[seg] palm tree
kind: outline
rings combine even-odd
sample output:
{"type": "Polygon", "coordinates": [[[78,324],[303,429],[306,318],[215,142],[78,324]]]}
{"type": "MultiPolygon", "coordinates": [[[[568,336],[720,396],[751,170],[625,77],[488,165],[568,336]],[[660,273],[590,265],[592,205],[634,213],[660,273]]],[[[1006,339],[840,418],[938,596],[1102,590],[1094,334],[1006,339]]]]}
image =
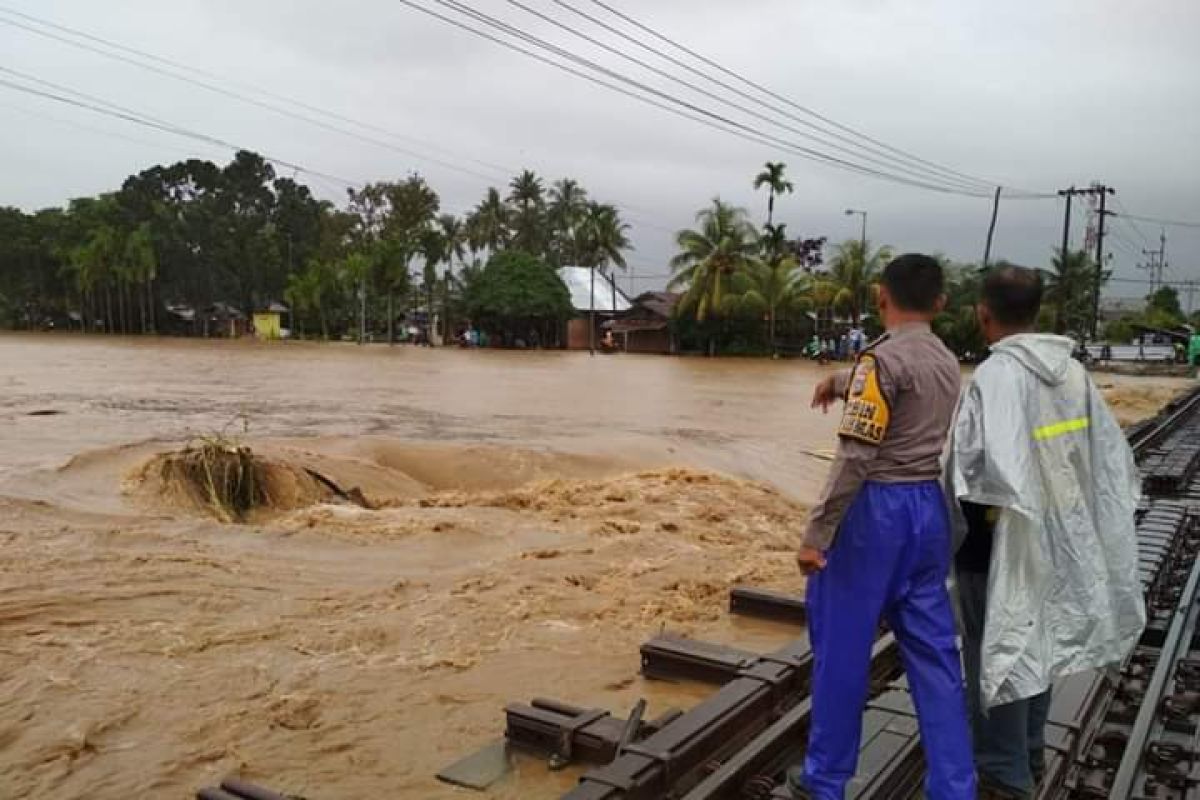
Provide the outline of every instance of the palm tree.
{"type": "Polygon", "coordinates": [[[830,278],[839,288],[833,302],[835,306],[849,313],[855,326],[859,324],[862,314],[870,306],[871,293],[876,286],[883,267],[891,258],[891,249],[885,246],[871,252],[870,243],[860,240],[848,240],[837,246],[834,257],[831,262],[830,278]]]}
{"type": "Polygon", "coordinates": [[[427,311],[432,326],[435,289],[440,288],[443,300],[442,305],[442,318],[447,327],[443,332],[448,338],[449,334],[448,321],[446,313],[448,292],[447,288],[454,271],[454,262],[462,260],[466,243],[463,223],[452,214],[443,214],[438,217],[435,225],[426,231],[421,244],[421,251],[425,258],[424,281],[427,299],[427,311]],[[439,278],[436,273],[436,266],[443,263],[447,266],[444,275],[439,278]]]}
{"type": "Polygon", "coordinates": [[[1073,328],[1086,324],[1095,283],[1094,272],[1089,254],[1085,250],[1068,251],[1064,260],[1061,250],[1054,255],[1051,270],[1044,271],[1046,304],[1054,310],[1054,333],[1062,334],[1073,328]]]}
{"type": "Polygon", "coordinates": [[[328,328],[325,317],[323,299],[323,286],[320,273],[323,268],[322,264],[314,260],[308,264],[304,270],[295,272],[289,275],[283,298],[294,310],[299,312],[307,320],[308,314],[315,314],[318,318],[323,339],[328,339],[328,328]]]}
{"type": "Polygon", "coordinates": [[[784,177],[787,164],[780,162],[765,162],[764,170],[757,175],[754,180],[754,189],[759,189],[766,185],[769,191],[767,226],[773,224],[773,214],[775,198],[777,195],[794,192],[794,185],[784,177]]]}
{"type": "Polygon", "coordinates": [[[469,245],[475,252],[486,250],[493,254],[507,245],[511,237],[509,228],[510,214],[498,190],[494,187],[489,187],[484,199],[468,216],[467,224],[469,245]]]}
{"type": "Polygon", "coordinates": [[[145,291],[138,291],[138,303],[140,311],[142,334],[148,333],[153,322],[153,300],[152,285],[157,276],[157,260],[149,223],[143,223],[126,238],[124,249],[124,258],[134,283],[145,291]]]}
{"type": "Polygon", "coordinates": [[[530,170],[525,170],[510,182],[510,190],[509,201],[515,208],[513,224],[514,230],[513,242],[518,248],[536,256],[542,255],[543,233],[544,191],[542,179],[530,170]]]}
{"type": "Polygon", "coordinates": [[[811,282],[795,260],[789,257],[780,257],[769,261],[750,264],[745,271],[743,278],[745,288],[740,302],[743,309],[756,315],[765,315],[768,323],[768,336],[772,353],[776,353],[776,325],[779,314],[801,308],[807,301],[811,282]]]}
{"type": "Polygon", "coordinates": [[[549,193],[548,219],[554,244],[555,262],[560,266],[576,263],[580,258],[579,249],[580,228],[587,212],[587,191],[573,179],[562,179],[554,184],[549,193]]]}
{"type": "Polygon", "coordinates": [[[441,246],[442,259],[447,266],[448,271],[452,272],[455,261],[461,263],[464,257],[467,241],[467,237],[464,222],[452,214],[443,214],[438,217],[436,228],[441,246]]]}
{"type": "MultiPolygon", "coordinates": [[[[729,300],[736,301],[732,285],[735,277],[759,262],[757,254],[758,243],[753,226],[747,221],[745,211],[727,204],[715,197],[712,206],[697,213],[698,228],[681,230],[677,235],[677,244],[681,252],[671,260],[671,266],[675,274],[669,283],[670,288],[684,288],[678,309],[684,313],[693,313],[697,321],[702,322],[713,316],[723,316],[729,309],[729,300]]],[[[710,338],[710,354],[716,342],[710,338]]]]}
{"type": "Polygon", "coordinates": [[[584,250],[588,264],[594,270],[598,268],[610,277],[612,297],[612,311],[616,312],[616,291],[615,268],[625,269],[627,265],[622,251],[632,249],[627,233],[629,225],[621,220],[619,212],[614,206],[592,202],[586,206],[586,217],[582,225],[584,250]]]}
{"type": "Polygon", "coordinates": [[[786,224],[782,223],[777,225],[767,223],[760,238],[760,244],[763,258],[769,261],[773,261],[783,257],[786,253],[789,243],[786,233],[786,224]]]}

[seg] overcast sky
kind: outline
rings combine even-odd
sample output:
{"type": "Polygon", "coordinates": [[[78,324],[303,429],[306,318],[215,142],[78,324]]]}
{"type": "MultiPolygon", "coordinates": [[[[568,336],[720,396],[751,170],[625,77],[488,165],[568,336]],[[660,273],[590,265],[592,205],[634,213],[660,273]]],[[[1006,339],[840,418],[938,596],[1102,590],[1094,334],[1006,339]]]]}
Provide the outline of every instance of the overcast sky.
{"type": "MultiPolygon", "coordinates": [[[[637,250],[629,256],[639,290],[661,286],[673,250],[672,235],[716,194],[765,218],[766,196],[754,193],[750,181],[766,159],[786,161],[796,192],[779,200],[776,213],[792,235],[856,238],[859,221],[842,213],[849,207],[868,210],[871,241],[977,261],[982,255],[991,202],[941,194],[853,174],[720,132],[583,81],[421,14],[397,0],[159,0],[0,0],[0,22],[20,11],[224,76],[221,87],[257,86],[378,127],[354,130],[389,147],[366,142],[0,23],[0,66],[20,71],[306,168],[353,181],[392,180],[417,170],[440,192],[445,209],[462,213],[509,173],[528,166],[549,180],[574,176],[598,199],[624,206],[637,250]]],[[[1193,0],[750,0],[608,0],[610,5],[807,108],[926,160],[1012,187],[1043,192],[1102,180],[1117,189],[1118,211],[1188,220],[1200,219],[1200,4],[1193,0]]],[[[196,156],[224,162],[230,151],[0,88],[0,202],[31,210],[118,187],[125,176],[148,166],[196,156]]],[[[501,0],[462,0],[582,55],[778,137],[847,157],[659,78],[501,0]]],[[[1001,202],[994,256],[1044,266],[1061,238],[1062,201],[1013,199],[1001,202]]],[[[1148,237],[1157,245],[1158,226],[1114,221],[1113,265],[1120,278],[1146,278],[1136,267],[1148,237]]],[[[1200,229],[1167,228],[1168,280],[1200,279],[1200,229]]],[[[521,0],[532,8],[638,53],[549,0],[521,0]]],[[[340,202],[343,190],[328,178],[300,175],[318,194],[340,202]]],[[[565,1],[619,25],[591,0],[565,1]]],[[[1112,294],[1143,294],[1146,286],[1114,283],[1112,294]]],[[[712,85],[715,93],[746,106],[748,102],[712,85]]],[[[1075,244],[1082,241],[1082,214],[1076,214],[1075,244]]]]}

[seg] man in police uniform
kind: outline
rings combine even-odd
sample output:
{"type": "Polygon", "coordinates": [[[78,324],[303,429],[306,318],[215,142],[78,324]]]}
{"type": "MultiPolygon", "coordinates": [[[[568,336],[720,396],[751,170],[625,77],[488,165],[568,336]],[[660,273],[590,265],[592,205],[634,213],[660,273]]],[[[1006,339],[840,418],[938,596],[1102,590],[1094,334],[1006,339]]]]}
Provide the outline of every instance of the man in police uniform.
{"type": "Polygon", "coordinates": [[[872,646],[882,618],[896,636],[916,708],[928,767],[926,791],[930,800],[975,800],[975,785],[970,738],[954,619],[946,587],[952,547],[946,500],[940,483],[942,451],[959,394],[960,371],[957,361],[930,329],[930,322],[944,305],[942,269],[935,259],[910,253],[894,260],[884,269],[879,294],[879,311],[888,333],[862,351],[853,369],[830,377],[816,388],[812,405],[826,410],[838,397],[845,401],[838,452],[822,497],[810,514],[797,563],[808,577],[808,616],[814,657],[810,737],[804,765],[788,775],[794,796],[839,800],[856,770],[872,646]]]}

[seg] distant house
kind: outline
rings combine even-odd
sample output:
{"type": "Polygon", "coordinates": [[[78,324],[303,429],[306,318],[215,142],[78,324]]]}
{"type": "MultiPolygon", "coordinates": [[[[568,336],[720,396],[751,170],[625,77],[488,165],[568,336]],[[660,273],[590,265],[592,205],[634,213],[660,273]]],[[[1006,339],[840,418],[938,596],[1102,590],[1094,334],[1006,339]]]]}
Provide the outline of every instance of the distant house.
{"type": "Polygon", "coordinates": [[[670,321],[681,294],[663,291],[650,291],[642,294],[633,300],[631,308],[619,317],[603,324],[605,328],[612,331],[626,352],[669,354],[676,352],[676,346],[670,326],[670,321]]]}
{"type": "Polygon", "coordinates": [[[602,335],[603,324],[629,311],[632,305],[628,298],[613,282],[610,278],[598,270],[576,266],[565,266],[556,271],[559,277],[567,287],[575,314],[574,318],[567,323],[566,349],[588,349],[593,340],[598,343],[602,335]]]}
{"type": "Polygon", "coordinates": [[[290,310],[287,306],[277,302],[272,302],[263,308],[254,312],[253,319],[253,327],[255,335],[258,339],[270,340],[283,338],[283,326],[282,322],[284,314],[289,314],[290,310]]]}
{"type": "Polygon", "coordinates": [[[246,315],[239,309],[226,302],[218,301],[208,307],[199,315],[204,337],[224,337],[235,338],[248,332],[248,321],[246,315]]]}

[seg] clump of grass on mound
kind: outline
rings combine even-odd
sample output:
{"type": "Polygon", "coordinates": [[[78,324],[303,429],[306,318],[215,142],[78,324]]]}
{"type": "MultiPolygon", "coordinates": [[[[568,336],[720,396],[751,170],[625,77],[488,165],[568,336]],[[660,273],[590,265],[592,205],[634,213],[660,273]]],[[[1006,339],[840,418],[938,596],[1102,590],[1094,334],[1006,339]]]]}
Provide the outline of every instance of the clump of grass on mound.
{"type": "Polygon", "coordinates": [[[182,488],[223,522],[242,522],[250,511],[270,504],[268,465],[249,448],[221,435],[200,438],[181,451],[164,458],[161,463],[163,485],[182,488]]]}

